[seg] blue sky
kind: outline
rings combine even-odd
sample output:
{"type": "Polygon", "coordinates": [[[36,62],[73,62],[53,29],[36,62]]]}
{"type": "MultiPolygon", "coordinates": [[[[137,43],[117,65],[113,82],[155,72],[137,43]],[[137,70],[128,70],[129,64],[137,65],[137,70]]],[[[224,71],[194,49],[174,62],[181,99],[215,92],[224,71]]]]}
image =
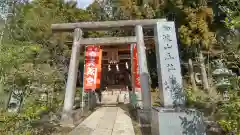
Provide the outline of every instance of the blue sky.
{"type": "Polygon", "coordinates": [[[77,0],[78,4],[78,7],[83,8],[85,8],[95,0],[77,0]]]}

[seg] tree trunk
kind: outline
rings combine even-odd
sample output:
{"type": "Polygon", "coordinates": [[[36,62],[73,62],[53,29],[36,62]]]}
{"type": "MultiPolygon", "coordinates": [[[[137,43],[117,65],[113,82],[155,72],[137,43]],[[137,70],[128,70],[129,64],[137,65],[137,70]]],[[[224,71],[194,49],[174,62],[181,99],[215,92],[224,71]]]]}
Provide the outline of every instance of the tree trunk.
{"type": "Polygon", "coordinates": [[[199,51],[199,58],[201,73],[203,86],[204,90],[209,90],[209,87],[207,75],[205,66],[204,59],[202,52],[203,51],[199,51]]]}
{"type": "Polygon", "coordinates": [[[196,83],[194,78],[194,74],[193,67],[192,59],[189,59],[188,62],[189,71],[189,75],[190,77],[193,90],[196,91],[197,88],[196,83]]]}

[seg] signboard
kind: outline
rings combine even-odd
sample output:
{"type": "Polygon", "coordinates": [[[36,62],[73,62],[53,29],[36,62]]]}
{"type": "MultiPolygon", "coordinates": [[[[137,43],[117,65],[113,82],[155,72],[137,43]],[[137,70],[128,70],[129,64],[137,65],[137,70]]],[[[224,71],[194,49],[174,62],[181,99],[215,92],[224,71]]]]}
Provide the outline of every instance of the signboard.
{"type": "Polygon", "coordinates": [[[182,91],[182,80],[180,63],[179,56],[177,40],[175,27],[174,22],[159,22],[156,24],[155,31],[156,48],[157,58],[157,63],[159,85],[159,89],[163,91],[161,93],[160,95],[163,100],[164,106],[172,106],[177,105],[184,104],[184,95],[182,91]]]}
{"type": "Polygon", "coordinates": [[[84,78],[84,89],[86,92],[94,90],[97,88],[100,88],[100,83],[101,67],[102,53],[102,49],[98,46],[91,45],[86,47],[85,61],[84,78]]]}

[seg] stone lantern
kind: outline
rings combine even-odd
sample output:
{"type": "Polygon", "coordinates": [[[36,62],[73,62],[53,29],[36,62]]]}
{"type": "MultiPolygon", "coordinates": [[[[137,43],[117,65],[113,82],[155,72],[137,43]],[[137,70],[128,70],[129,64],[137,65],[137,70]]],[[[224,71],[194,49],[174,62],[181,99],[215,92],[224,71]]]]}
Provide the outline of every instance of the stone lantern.
{"type": "Polygon", "coordinates": [[[19,90],[15,88],[15,89],[12,90],[8,104],[7,109],[8,112],[16,113],[19,112],[19,108],[20,109],[23,98],[23,91],[21,90],[19,90]]]}
{"type": "Polygon", "coordinates": [[[234,75],[231,70],[230,70],[226,68],[225,67],[222,61],[223,60],[216,60],[215,62],[216,68],[212,73],[215,80],[215,84],[216,88],[222,92],[225,99],[227,100],[228,99],[227,92],[228,94],[228,89],[231,85],[231,83],[229,79],[229,77],[233,76],[234,75]]]}

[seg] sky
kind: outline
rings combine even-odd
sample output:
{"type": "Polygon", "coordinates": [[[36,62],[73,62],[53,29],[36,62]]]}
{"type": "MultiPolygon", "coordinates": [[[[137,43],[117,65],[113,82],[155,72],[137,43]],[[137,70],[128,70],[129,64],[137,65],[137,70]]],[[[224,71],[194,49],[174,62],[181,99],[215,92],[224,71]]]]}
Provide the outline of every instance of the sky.
{"type": "Polygon", "coordinates": [[[85,8],[93,2],[95,0],[76,0],[78,3],[78,7],[81,8],[85,8]]]}
{"type": "MultiPolygon", "coordinates": [[[[73,1],[77,1],[79,9],[80,8],[85,8],[93,2],[95,0],[75,0],[73,1]]],[[[67,1],[71,1],[69,0],[64,0],[67,1]]],[[[29,0],[31,1],[33,0],[29,0]]]]}

